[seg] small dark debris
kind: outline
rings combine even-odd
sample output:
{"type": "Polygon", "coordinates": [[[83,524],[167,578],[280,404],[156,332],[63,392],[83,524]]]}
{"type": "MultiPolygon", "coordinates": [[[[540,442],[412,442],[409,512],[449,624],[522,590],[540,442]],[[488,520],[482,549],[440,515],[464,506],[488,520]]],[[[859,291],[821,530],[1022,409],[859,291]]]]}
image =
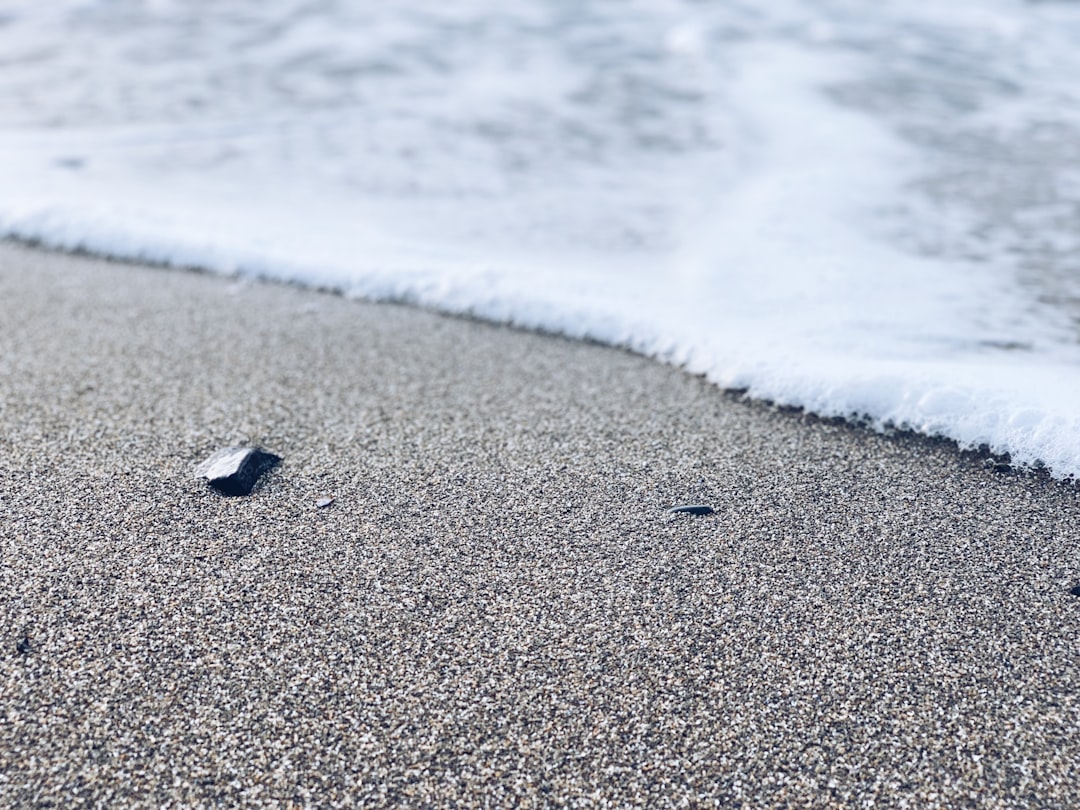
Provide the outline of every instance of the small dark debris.
{"type": "Polygon", "coordinates": [[[1080,585],[1075,585],[1069,592],[1071,595],[1076,597],[1080,597],[1080,585]]]}
{"type": "Polygon", "coordinates": [[[24,655],[28,655],[31,649],[31,645],[29,637],[24,636],[24,638],[17,644],[16,648],[18,653],[24,655]]]}
{"type": "Polygon", "coordinates": [[[321,497],[316,502],[316,507],[320,508],[324,508],[328,507],[334,503],[335,499],[332,497],[321,497]]]}
{"type": "Polygon", "coordinates": [[[714,511],[709,505],[680,505],[672,507],[668,511],[669,514],[687,514],[699,516],[712,514],[714,511]]]}
{"type": "Polygon", "coordinates": [[[196,477],[206,478],[211,487],[224,494],[236,496],[249,494],[262,474],[280,463],[281,458],[259,448],[245,447],[226,447],[218,450],[197,466],[195,472],[196,477]]]}

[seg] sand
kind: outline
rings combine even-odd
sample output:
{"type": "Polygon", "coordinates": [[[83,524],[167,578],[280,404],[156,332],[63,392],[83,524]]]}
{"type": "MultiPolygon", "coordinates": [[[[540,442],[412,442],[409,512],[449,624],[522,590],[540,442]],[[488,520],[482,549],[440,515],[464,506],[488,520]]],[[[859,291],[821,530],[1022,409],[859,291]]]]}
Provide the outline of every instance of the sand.
{"type": "Polygon", "coordinates": [[[0,259],[0,806],[870,806],[1068,806],[1080,801],[1080,597],[1080,506],[1076,488],[1035,476],[997,473],[945,443],[890,437],[744,402],[680,371],[616,350],[284,286],[118,264],[1,245],[0,259]],[[222,498],[193,476],[194,465],[220,446],[252,442],[284,457],[248,498],[222,498]],[[667,514],[678,503],[710,503],[709,517],[667,514]]]}

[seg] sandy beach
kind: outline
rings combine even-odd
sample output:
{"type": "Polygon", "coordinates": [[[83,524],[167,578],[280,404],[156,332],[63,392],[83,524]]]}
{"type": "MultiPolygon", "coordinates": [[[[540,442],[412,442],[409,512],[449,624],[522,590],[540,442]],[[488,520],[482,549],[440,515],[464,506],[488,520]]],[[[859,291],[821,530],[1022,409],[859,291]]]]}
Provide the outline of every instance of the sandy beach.
{"type": "Polygon", "coordinates": [[[998,473],[945,443],[889,437],[743,402],[688,374],[621,351],[296,288],[126,265],[0,244],[0,805],[7,807],[386,806],[892,806],[1067,807],[1080,791],[1080,646],[1080,504],[1076,488],[1036,476],[998,473]],[[254,443],[284,458],[247,498],[220,497],[191,470],[219,446],[254,443]],[[712,505],[710,516],[668,515],[667,508],[688,502],[712,505]]]}

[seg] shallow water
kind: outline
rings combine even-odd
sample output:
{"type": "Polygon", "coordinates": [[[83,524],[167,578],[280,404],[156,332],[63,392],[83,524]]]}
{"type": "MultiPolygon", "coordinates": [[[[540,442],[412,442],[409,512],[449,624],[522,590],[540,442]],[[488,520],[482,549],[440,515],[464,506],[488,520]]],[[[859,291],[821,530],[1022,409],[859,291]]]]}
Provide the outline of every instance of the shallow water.
{"type": "Polygon", "coordinates": [[[768,5],[657,0],[500,3],[466,0],[447,4],[283,1],[272,3],[73,0],[36,4],[0,0],[0,232],[67,248],[293,280],[599,339],[686,365],[719,383],[825,414],[866,414],[878,425],[901,425],[1048,464],[1058,477],[1080,474],[1080,348],[1080,48],[1080,8],[1075,3],[974,1],[865,3],[783,0],[768,5]]]}

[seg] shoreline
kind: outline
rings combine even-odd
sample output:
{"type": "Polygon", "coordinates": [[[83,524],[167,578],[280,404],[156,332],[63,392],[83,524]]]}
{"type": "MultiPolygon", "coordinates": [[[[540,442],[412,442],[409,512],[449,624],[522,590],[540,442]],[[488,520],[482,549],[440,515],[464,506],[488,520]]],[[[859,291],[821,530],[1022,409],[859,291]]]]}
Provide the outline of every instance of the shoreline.
{"type": "Polygon", "coordinates": [[[1036,474],[1001,475],[932,438],[894,438],[738,400],[705,381],[630,352],[397,305],[375,304],[290,287],[0,245],[0,549],[0,693],[10,731],[0,743],[0,804],[406,804],[826,805],[908,801],[928,806],[1067,805],[1080,785],[1080,665],[1074,651],[1080,608],[1080,498],[1075,486],[1036,474]],[[234,443],[257,443],[285,459],[245,498],[221,498],[193,477],[192,468],[215,448],[234,443]],[[676,503],[709,503],[708,517],[671,516],[676,503]]]}
{"type": "Polygon", "coordinates": [[[301,282],[243,273],[224,274],[195,265],[184,265],[103,255],[81,248],[69,250],[37,239],[9,236],[0,238],[0,250],[12,248],[134,268],[205,276],[241,284],[266,284],[293,289],[306,294],[327,295],[368,305],[405,307],[439,317],[532,335],[548,339],[563,340],[623,353],[671,368],[690,377],[701,380],[725,397],[742,403],[748,407],[778,412],[811,423],[819,422],[846,427],[855,431],[867,431],[888,440],[920,446],[944,446],[974,464],[1001,474],[1026,476],[1052,485],[1080,489],[1080,480],[1072,476],[1056,477],[1045,465],[1013,464],[1009,452],[995,452],[989,446],[963,447],[959,441],[943,434],[931,434],[907,427],[874,428],[872,417],[866,414],[835,416],[822,415],[799,405],[790,405],[747,395],[747,389],[722,387],[708,379],[706,375],[688,370],[682,365],[674,365],[624,345],[614,345],[595,338],[570,336],[558,331],[520,325],[511,321],[495,321],[473,314],[440,310],[404,298],[373,300],[351,296],[339,287],[311,285],[301,282]]]}

